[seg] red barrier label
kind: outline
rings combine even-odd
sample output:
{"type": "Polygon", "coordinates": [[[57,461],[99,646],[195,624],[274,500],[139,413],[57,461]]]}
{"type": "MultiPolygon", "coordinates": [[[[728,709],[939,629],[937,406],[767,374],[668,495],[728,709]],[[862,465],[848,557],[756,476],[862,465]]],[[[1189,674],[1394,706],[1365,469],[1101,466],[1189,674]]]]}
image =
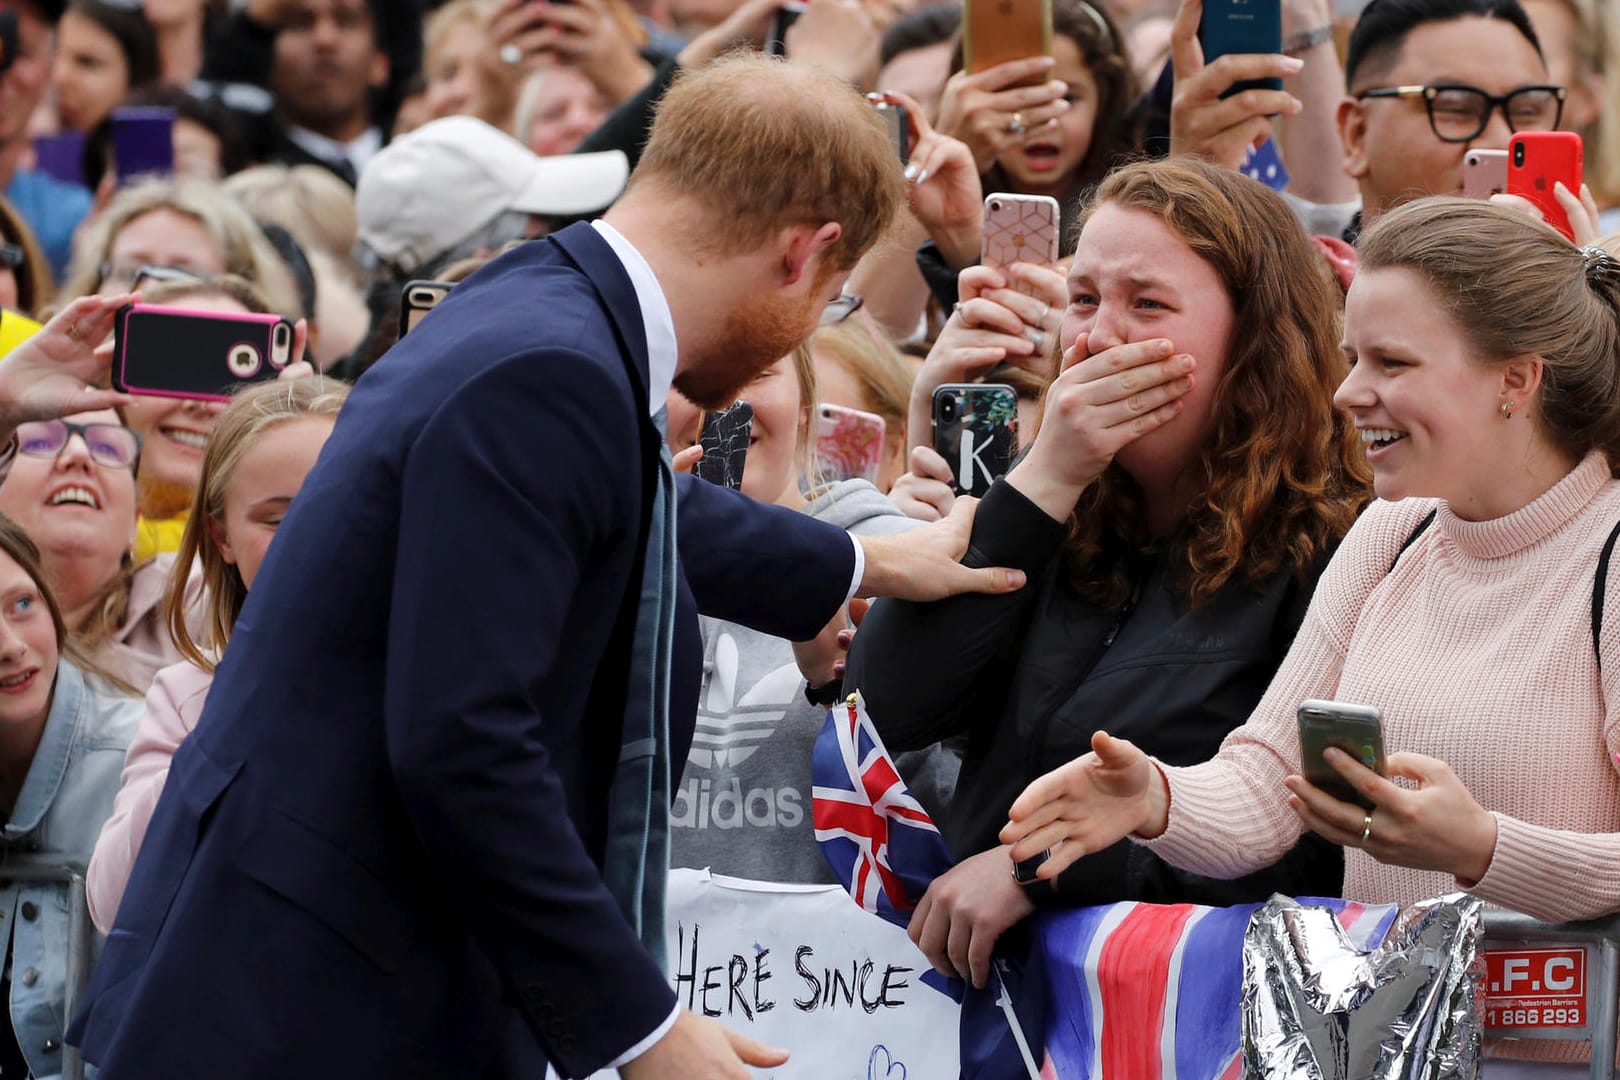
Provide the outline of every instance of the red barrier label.
{"type": "Polygon", "coordinates": [[[1576,948],[1534,948],[1486,950],[1486,1028],[1511,1030],[1581,1028],[1586,1026],[1586,950],[1576,948]]]}

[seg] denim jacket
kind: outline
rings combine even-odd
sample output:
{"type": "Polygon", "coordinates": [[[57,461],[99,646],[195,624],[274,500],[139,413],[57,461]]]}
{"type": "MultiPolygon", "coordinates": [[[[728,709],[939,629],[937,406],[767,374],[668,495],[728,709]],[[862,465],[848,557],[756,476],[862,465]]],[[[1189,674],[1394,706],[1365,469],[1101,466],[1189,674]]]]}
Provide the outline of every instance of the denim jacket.
{"type": "MultiPolygon", "coordinates": [[[[143,709],[138,699],[118,696],[93,684],[71,663],[62,659],[43,735],[10,817],[0,833],[4,850],[70,856],[82,866],[87,863],[104,821],[110,814],[128,747],[143,709]]],[[[10,976],[9,1010],[12,1030],[34,1077],[46,1080],[62,1073],[62,1035],[70,1018],[65,1014],[69,928],[69,894],[67,884],[7,884],[0,853],[0,938],[10,942],[5,964],[10,976]]]]}

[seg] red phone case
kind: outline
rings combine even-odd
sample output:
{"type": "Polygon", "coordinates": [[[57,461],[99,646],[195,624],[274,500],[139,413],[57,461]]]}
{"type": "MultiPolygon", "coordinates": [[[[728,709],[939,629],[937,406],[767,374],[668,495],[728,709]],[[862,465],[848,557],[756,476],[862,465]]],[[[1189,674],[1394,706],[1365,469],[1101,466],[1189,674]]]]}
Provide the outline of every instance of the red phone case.
{"type": "Polygon", "coordinates": [[[1583,143],[1580,135],[1569,132],[1528,132],[1515,134],[1509,144],[1507,193],[1521,196],[1532,202],[1542,213],[1547,223],[1573,242],[1574,236],[1566,212],[1556,199],[1554,190],[1556,182],[1562,182],[1571,193],[1579,197],[1583,179],[1583,143]]]}

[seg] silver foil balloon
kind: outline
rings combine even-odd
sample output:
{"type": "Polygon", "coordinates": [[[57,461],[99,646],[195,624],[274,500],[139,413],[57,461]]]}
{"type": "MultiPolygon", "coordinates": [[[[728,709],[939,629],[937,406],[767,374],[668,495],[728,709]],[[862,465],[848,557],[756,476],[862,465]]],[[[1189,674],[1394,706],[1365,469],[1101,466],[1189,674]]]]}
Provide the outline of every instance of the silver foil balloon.
{"type": "Polygon", "coordinates": [[[1481,1055],[1481,1025],[1477,1005],[1475,968],[1481,957],[1482,901],[1456,894],[1404,907],[1379,948],[1363,953],[1351,946],[1332,912],[1276,896],[1254,914],[1244,940],[1243,1025],[1244,1076],[1253,1080],[1462,1080],[1477,1077],[1481,1055]]]}

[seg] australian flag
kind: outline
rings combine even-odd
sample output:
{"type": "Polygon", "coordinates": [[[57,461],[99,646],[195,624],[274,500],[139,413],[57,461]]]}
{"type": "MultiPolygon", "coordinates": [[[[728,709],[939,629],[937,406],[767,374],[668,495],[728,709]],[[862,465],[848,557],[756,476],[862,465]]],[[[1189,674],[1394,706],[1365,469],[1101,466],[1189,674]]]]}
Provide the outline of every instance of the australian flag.
{"type": "Polygon", "coordinates": [[[832,708],[815,743],[812,757],[814,833],[824,857],[845,888],[861,907],[903,928],[934,878],[951,868],[953,862],[942,836],[895,768],[864,708],[853,693],[846,704],[832,708]]]}

